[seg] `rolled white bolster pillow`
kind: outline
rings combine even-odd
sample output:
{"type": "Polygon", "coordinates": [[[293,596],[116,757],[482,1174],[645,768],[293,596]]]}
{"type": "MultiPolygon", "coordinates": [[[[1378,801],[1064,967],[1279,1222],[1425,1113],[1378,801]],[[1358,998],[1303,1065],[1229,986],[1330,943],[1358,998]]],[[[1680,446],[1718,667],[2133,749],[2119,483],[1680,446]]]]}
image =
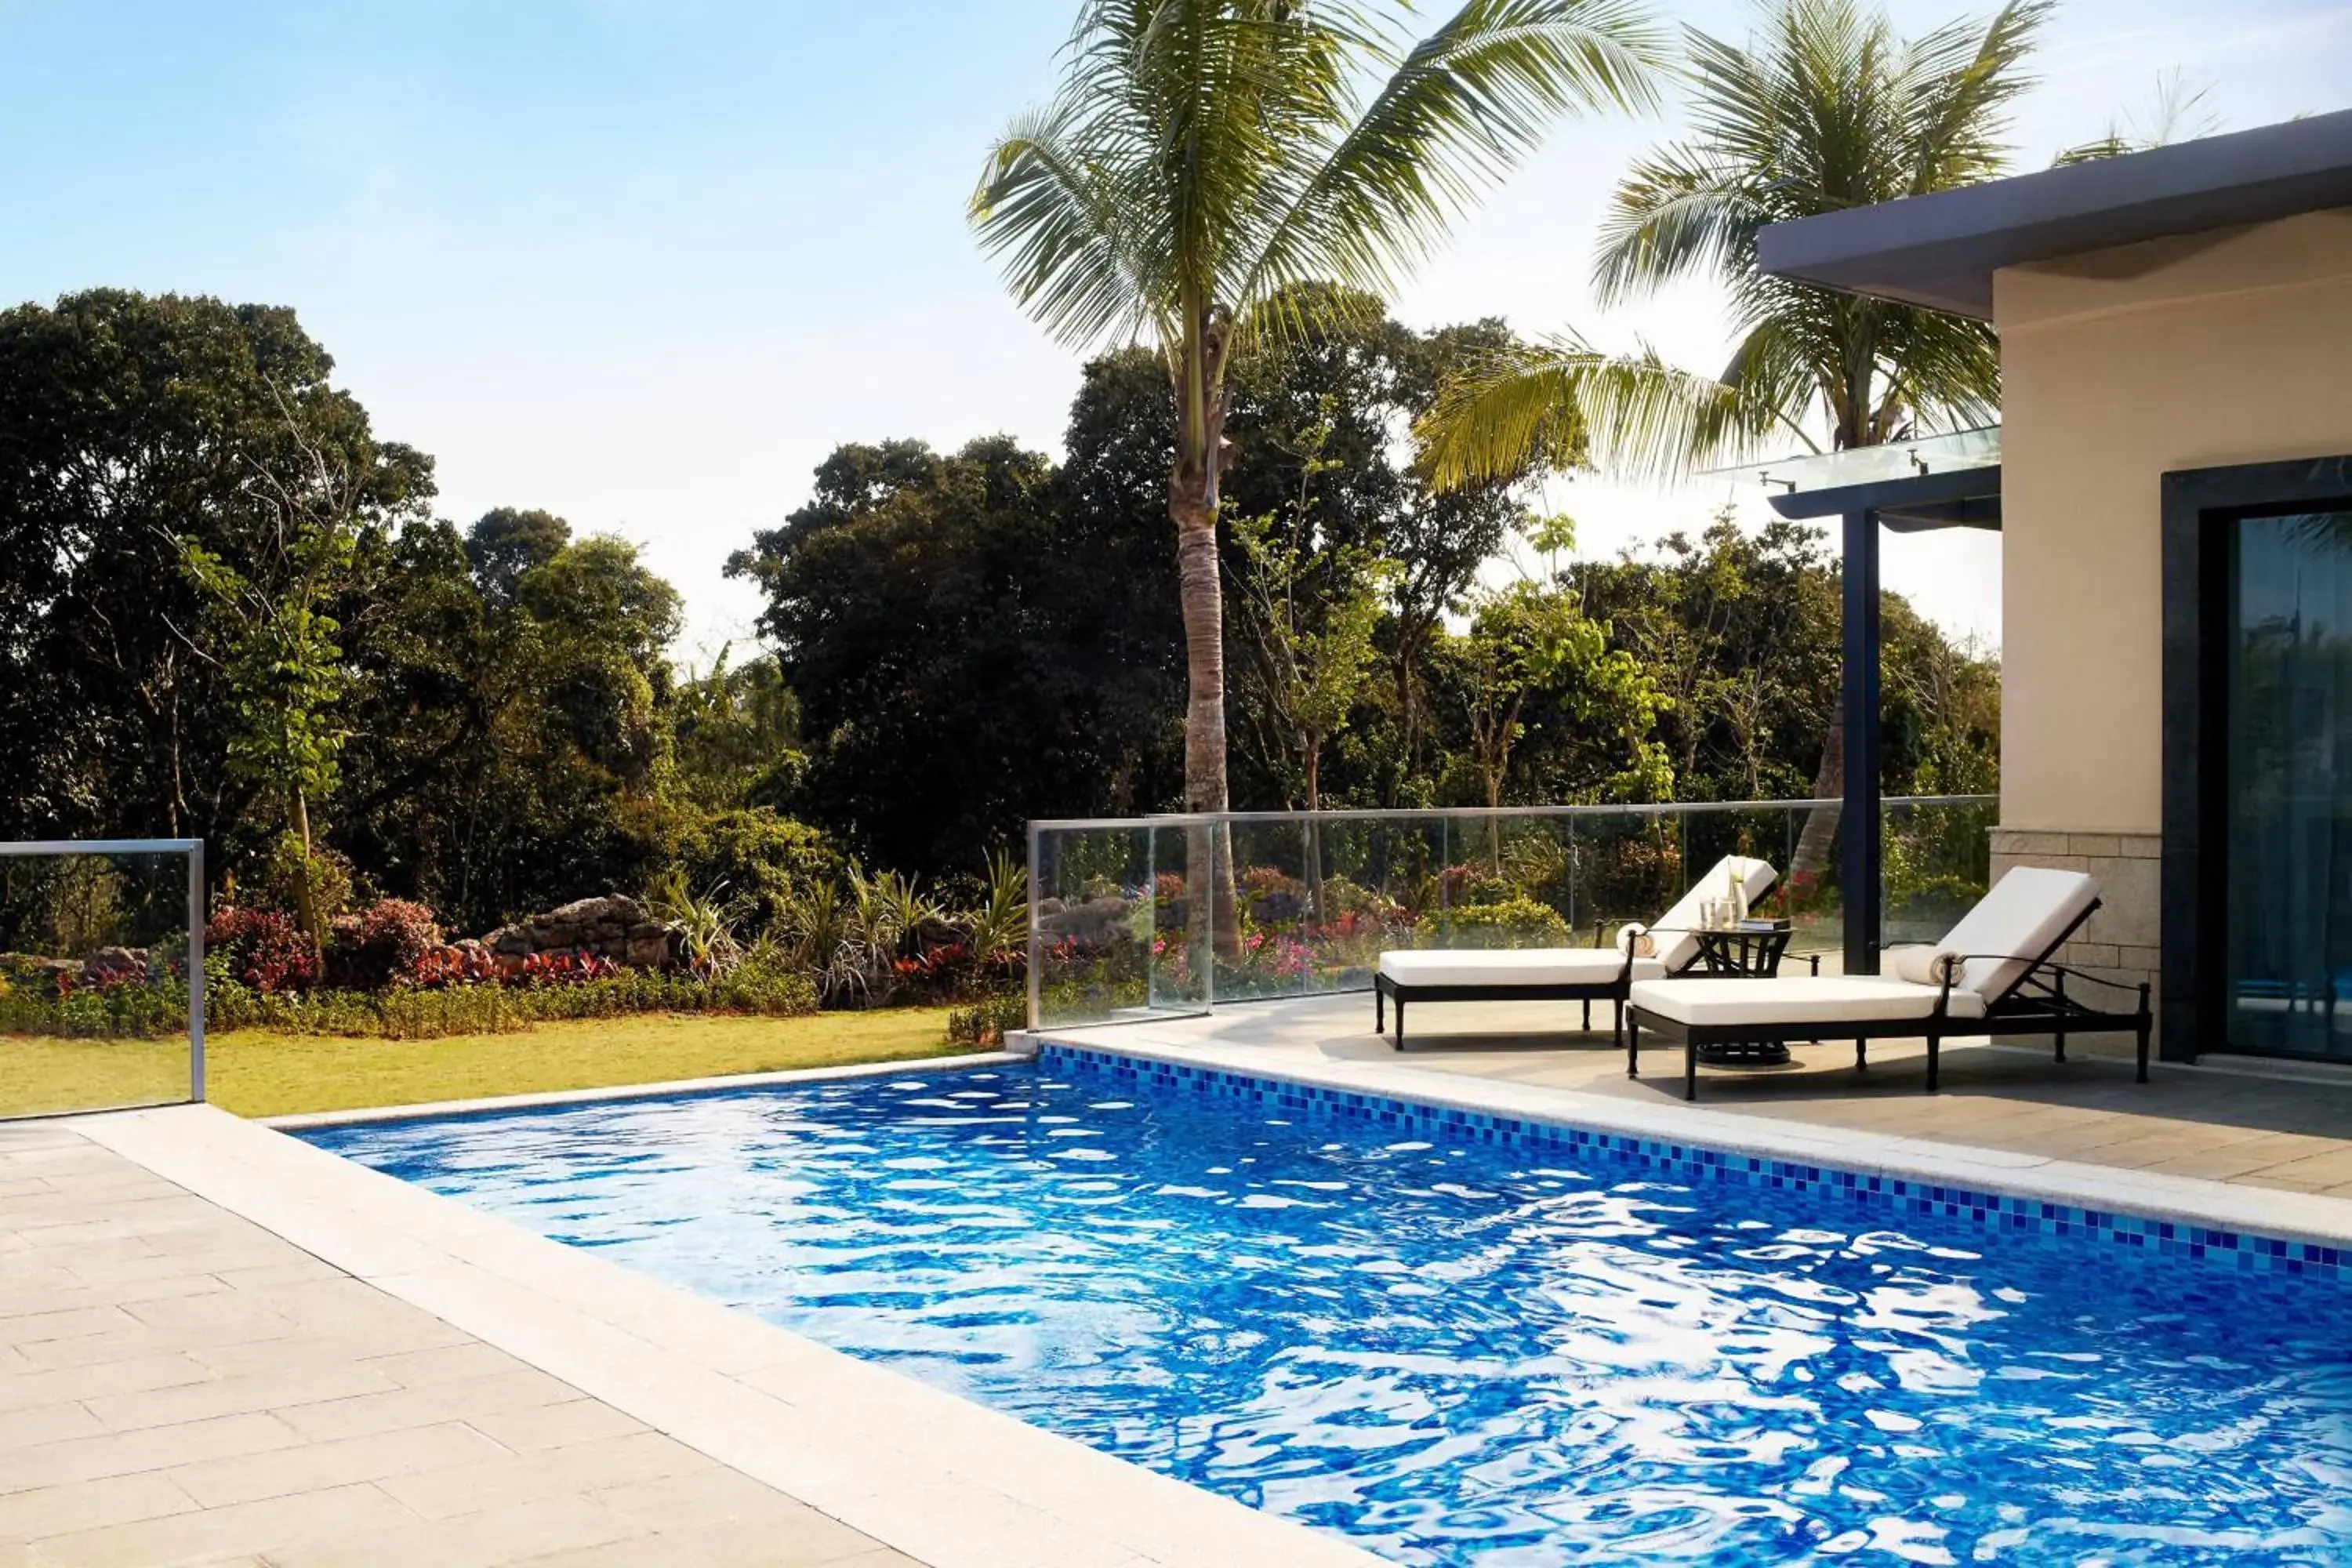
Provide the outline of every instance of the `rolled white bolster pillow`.
{"type": "Polygon", "coordinates": [[[1948,949],[1921,944],[1900,947],[1889,950],[1887,956],[1894,977],[1915,984],[1941,986],[1948,980],[1958,984],[1964,966],[1963,956],[1948,949]]]}
{"type": "Polygon", "coordinates": [[[1619,952],[1639,957],[1654,957],[1657,949],[1654,941],[1645,927],[1637,922],[1629,922],[1620,928],[1616,940],[1616,946],[1619,952]]]}

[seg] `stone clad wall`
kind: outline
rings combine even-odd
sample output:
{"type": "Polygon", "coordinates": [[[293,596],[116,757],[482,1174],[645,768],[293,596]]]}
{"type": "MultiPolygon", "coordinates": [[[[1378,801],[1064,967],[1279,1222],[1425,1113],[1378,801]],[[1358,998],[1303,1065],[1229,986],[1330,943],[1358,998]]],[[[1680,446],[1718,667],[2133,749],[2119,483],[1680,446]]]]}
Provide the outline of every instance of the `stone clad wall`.
{"type": "MultiPolygon", "coordinates": [[[[2158,987],[2150,1000],[2160,1019],[2160,837],[2158,834],[1994,827],[1990,833],[1991,871],[1995,880],[2014,865],[2081,870],[2094,877],[2100,886],[2101,907],[2059,953],[2059,962],[2099,976],[2134,984],[2145,981],[2158,987]]],[[[2093,987],[2085,1002],[2127,1011],[2130,999],[2093,987]]]]}

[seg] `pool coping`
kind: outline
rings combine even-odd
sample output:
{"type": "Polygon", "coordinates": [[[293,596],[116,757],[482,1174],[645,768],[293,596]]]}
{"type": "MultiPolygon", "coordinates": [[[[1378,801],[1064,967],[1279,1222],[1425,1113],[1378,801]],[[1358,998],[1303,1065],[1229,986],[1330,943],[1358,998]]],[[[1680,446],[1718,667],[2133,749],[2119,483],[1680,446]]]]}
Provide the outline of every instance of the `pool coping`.
{"type": "MultiPolygon", "coordinates": [[[[1343,1539],[1184,1483],[912,1379],[310,1144],[294,1135],[201,1104],[77,1118],[72,1131],[383,1291],[933,1568],[1393,1568],[1343,1539]]],[[[814,1068],[784,1081],[869,1075],[814,1068]]],[[[891,1064],[901,1076],[950,1059],[891,1064]]]]}
{"type": "Polygon", "coordinates": [[[1718,1110],[1680,1101],[1655,1106],[1572,1089],[1421,1069],[1408,1064],[1335,1057],[1304,1061],[1251,1045],[1171,1044],[1133,1033],[1149,1026],[1129,1024],[1008,1033],[1007,1050],[1032,1056],[1040,1045],[1237,1074],[1341,1093],[1366,1094],[1432,1107],[1635,1139],[1670,1148],[1692,1148],[1911,1183],[1958,1185],[1998,1195],[2340,1250],[2352,1247],[2352,1200],[2077,1162],[2045,1156],[1718,1110]]]}
{"type": "Polygon", "coordinates": [[[655,1082],[316,1112],[301,1112],[247,1119],[269,1129],[294,1131],[353,1124],[457,1118],[549,1107],[605,1103],[633,1100],[722,1095],[735,1090],[795,1083],[1012,1063],[1026,1058],[1016,1053],[1003,1050],[913,1058],[655,1082]]]}

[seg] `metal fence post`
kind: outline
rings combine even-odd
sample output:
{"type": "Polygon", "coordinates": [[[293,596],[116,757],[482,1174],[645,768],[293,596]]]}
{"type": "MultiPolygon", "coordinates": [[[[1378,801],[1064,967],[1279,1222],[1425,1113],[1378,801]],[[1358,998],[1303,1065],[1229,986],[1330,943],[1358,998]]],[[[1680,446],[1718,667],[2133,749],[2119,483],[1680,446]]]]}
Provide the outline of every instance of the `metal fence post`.
{"type": "Polygon", "coordinates": [[[1033,820],[1027,826],[1028,905],[1027,1026],[1032,1032],[1041,1027],[1041,938],[1040,837],[1038,824],[1033,820]]]}
{"type": "Polygon", "coordinates": [[[197,838],[188,851],[188,941],[187,973],[190,1056],[190,1100],[200,1104],[206,1100],[205,991],[205,880],[204,842],[197,838]]]}

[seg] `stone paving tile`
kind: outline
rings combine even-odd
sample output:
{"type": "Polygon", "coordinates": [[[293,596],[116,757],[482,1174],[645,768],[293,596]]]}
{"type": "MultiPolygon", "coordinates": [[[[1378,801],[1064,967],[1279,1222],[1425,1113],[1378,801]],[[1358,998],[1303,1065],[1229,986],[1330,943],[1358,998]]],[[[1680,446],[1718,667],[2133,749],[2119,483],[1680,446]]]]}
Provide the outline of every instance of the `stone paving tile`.
{"type": "Polygon", "coordinates": [[[28,1447],[106,1434],[103,1426],[79,1403],[68,1402],[0,1411],[0,1457],[28,1447]]]}
{"type": "Polygon", "coordinates": [[[56,1439],[0,1453],[0,1494],[28,1489],[181,1467],[205,1459],[263,1454],[300,1443],[299,1436],[281,1420],[266,1413],[248,1413],[163,1427],[56,1439]]]}
{"type": "Polygon", "coordinates": [[[426,1519],[445,1519],[482,1510],[678,1476],[714,1467],[716,1462],[656,1432],[642,1431],[530,1456],[508,1455],[466,1462],[457,1468],[425,1470],[383,1480],[384,1491],[426,1519]]]}
{"type": "Polygon", "coordinates": [[[215,1458],[175,1466],[168,1471],[170,1479],[205,1507],[219,1507],[366,1481],[382,1482],[415,1473],[493,1465],[513,1456],[500,1445],[460,1422],[446,1423],[323,1443],[305,1443],[288,1426],[294,1442],[286,1451],[215,1458]]]}
{"type": "Polygon", "coordinates": [[[0,1541],[29,1541],[191,1511],[196,1501],[163,1476],[151,1472],[38,1487],[0,1497],[0,1541]]]}
{"type": "Polygon", "coordinates": [[[312,1404],[284,1411],[286,1419],[310,1440],[320,1441],[432,1425],[454,1419],[474,1421],[495,1414],[579,1398],[577,1391],[536,1371],[522,1369],[457,1384],[424,1388],[389,1387],[387,1391],[312,1404]]]}
{"type": "MultiPolygon", "coordinates": [[[[212,1555],[247,1553],[275,1562],[282,1552],[308,1544],[396,1531],[414,1524],[415,1517],[373,1486],[356,1485],[224,1508],[188,1508],[175,1514],[39,1538],[36,1542],[37,1561],[60,1568],[153,1568],[212,1555]]],[[[420,1568],[432,1558],[412,1558],[420,1568]]]]}
{"type": "Polygon", "coordinates": [[[580,1497],[535,1500],[473,1513],[448,1521],[382,1526],[359,1534],[309,1541],[268,1554],[273,1568],[480,1568],[540,1560],[562,1552],[626,1542],[643,1555],[619,1557],[615,1561],[659,1562],[657,1536],[635,1521],[580,1497]]]}
{"type": "Polygon", "coordinates": [[[643,1429],[635,1419],[597,1400],[577,1397],[561,1402],[486,1413],[470,1417],[469,1424],[511,1449],[520,1452],[550,1450],[643,1429]]]}
{"type": "Polygon", "coordinates": [[[255,1564],[267,1568],[490,1568],[526,1561],[600,1563],[921,1568],[862,1534],[309,1255],[66,1131],[30,1124],[0,1128],[0,1566],[95,1568],[255,1564]]]}

